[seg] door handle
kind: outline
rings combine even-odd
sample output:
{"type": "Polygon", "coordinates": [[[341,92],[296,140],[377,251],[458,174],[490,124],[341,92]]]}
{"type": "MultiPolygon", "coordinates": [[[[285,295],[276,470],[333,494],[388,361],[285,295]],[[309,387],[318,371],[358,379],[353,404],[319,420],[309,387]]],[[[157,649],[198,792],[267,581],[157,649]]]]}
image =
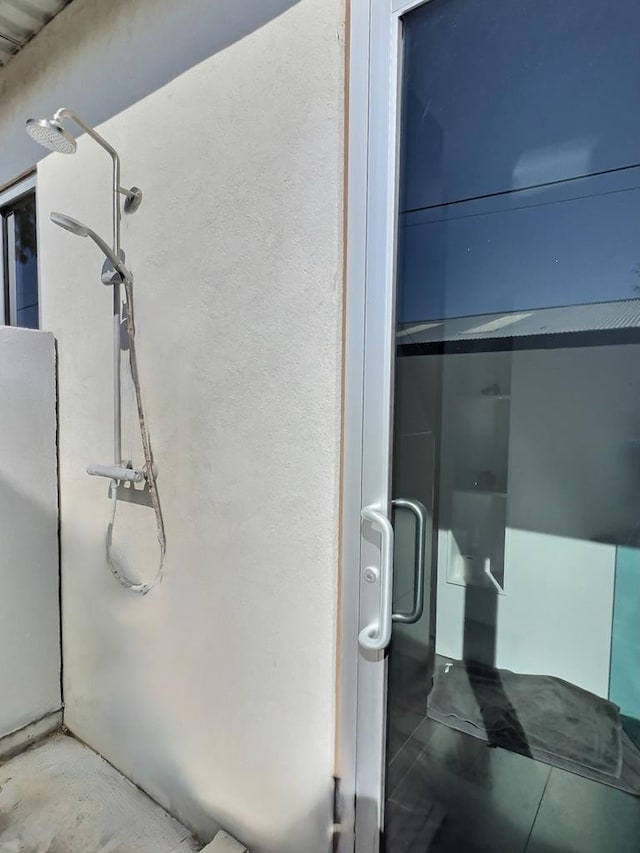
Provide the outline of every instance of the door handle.
{"type": "Polygon", "coordinates": [[[362,629],[359,634],[359,643],[362,648],[371,651],[380,651],[385,649],[391,640],[392,618],[392,584],[393,546],[394,538],[392,525],[387,517],[376,506],[367,506],[362,509],[361,518],[379,532],[381,537],[381,558],[379,572],[371,567],[365,569],[372,581],[376,581],[379,585],[378,614],[377,618],[362,629]]]}
{"type": "Polygon", "coordinates": [[[407,509],[416,517],[416,537],[414,557],[414,593],[413,606],[411,612],[400,612],[392,614],[392,621],[407,624],[416,623],[422,617],[424,608],[424,587],[426,544],[427,512],[422,502],[401,498],[392,500],[393,507],[407,509]]]}

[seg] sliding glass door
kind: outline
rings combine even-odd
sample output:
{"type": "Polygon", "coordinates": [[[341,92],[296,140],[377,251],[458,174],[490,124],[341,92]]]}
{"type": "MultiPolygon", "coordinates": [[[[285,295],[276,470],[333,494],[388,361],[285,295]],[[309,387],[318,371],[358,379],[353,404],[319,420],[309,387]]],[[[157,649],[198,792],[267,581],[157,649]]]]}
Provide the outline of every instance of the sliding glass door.
{"type": "Polygon", "coordinates": [[[379,845],[389,853],[487,851],[502,853],[622,853],[640,849],[640,134],[640,7],[635,0],[535,0],[432,0],[406,13],[401,21],[398,210],[397,214],[392,455],[389,513],[394,535],[392,629],[385,661],[387,690],[384,826],[379,845]]]}

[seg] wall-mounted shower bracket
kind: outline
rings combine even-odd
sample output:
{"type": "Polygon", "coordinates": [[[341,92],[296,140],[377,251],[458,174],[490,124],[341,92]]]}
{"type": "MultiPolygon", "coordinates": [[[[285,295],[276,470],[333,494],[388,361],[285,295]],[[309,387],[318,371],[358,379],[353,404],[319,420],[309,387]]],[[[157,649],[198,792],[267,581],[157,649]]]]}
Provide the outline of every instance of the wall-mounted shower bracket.
{"type": "MultiPolygon", "coordinates": [[[[116,269],[111,259],[107,257],[103,264],[101,272],[101,280],[104,285],[109,286],[118,286],[124,284],[124,277],[120,271],[116,269]]],[[[125,253],[122,249],[120,252],[120,258],[124,264],[126,260],[125,253]]]]}
{"type": "Polygon", "coordinates": [[[138,209],[142,201],[143,195],[142,190],[139,188],[134,186],[129,189],[119,186],[118,191],[125,196],[123,207],[126,213],[133,213],[138,209]]]}

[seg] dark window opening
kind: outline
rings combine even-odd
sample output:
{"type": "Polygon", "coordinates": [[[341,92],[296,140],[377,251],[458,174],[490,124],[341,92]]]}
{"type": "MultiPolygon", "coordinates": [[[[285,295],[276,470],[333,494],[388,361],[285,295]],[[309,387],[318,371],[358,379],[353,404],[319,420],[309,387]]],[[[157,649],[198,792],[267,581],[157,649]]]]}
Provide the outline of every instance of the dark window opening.
{"type": "Polygon", "coordinates": [[[4,324],[9,325],[37,329],[39,325],[37,248],[35,191],[30,191],[0,208],[2,232],[2,262],[4,286],[4,324]]]}

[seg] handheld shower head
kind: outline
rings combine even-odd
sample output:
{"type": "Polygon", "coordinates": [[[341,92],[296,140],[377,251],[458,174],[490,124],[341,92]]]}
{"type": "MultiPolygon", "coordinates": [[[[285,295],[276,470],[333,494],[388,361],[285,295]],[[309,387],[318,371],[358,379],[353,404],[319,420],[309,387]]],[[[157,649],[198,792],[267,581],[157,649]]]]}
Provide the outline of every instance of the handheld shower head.
{"type": "Polygon", "coordinates": [[[90,237],[125,280],[131,283],[133,282],[133,276],[121,260],[116,255],[112,249],[102,237],[83,223],[67,215],[57,212],[52,212],[49,217],[53,223],[66,230],[81,237],[90,237]]]}
{"type": "Polygon", "coordinates": [[[52,222],[70,232],[83,237],[89,236],[89,228],[82,223],[64,214],[57,212],[51,212],[50,217],[52,222]]]}
{"type": "Polygon", "coordinates": [[[61,122],[56,119],[37,119],[29,118],[26,123],[26,131],[30,137],[44,147],[52,151],[67,154],[75,153],[77,146],[76,140],[64,127],[61,122]]]}

